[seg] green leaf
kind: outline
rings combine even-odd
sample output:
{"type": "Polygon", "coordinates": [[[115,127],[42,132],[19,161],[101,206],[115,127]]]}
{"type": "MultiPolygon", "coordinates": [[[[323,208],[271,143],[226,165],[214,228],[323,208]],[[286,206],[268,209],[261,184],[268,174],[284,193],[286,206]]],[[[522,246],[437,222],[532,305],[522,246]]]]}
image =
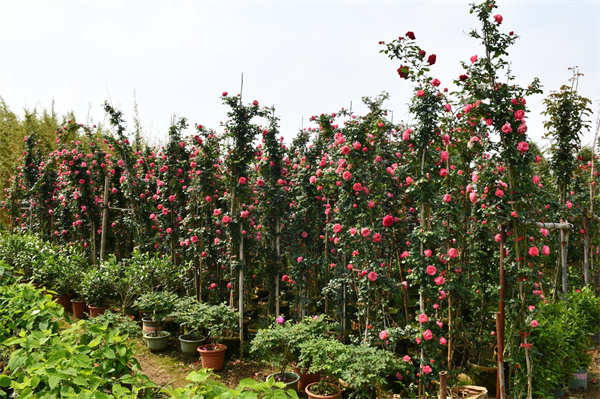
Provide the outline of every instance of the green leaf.
{"type": "Polygon", "coordinates": [[[72,380],[74,384],[82,386],[87,386],[88,384],[88,380],[85,378],[81,376],[77,376],[72,379],[72,380]]]}
{"type": "Polygon", "coordinates": [[[103,349],[102,354],[105,358],[111,359],[115,359],[116,357],[115,351],[111,348],[106,347],[106,348],[103,349]]]}
{"type": "Polygon", "coordinates": [[[53,389],[59,384],[62,379],[62,378],[60,375],[56,374],[49,376],[48,383],[50,388],[53,389]]]}
{"type": "Polygon", "coordinates": [[[110,399],[110,397],[106,394],[103,393],[99,391],[95,391],[94,393],[94,397],[97,399],[110,399]]]}
{"type": "Polygon", "coordinates": [[[11,380],[8,376],[4,375],[0,375],[0,387],[9,387],[11,384],[11,380]]]}

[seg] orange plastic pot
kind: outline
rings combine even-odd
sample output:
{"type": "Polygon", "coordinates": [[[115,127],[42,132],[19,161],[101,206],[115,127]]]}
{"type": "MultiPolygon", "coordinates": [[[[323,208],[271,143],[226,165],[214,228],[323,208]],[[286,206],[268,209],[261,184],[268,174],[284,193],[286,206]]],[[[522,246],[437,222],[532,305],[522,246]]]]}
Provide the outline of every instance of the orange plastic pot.
{"type": "Polygon", "coordinates": [[[214,347],[212,345],[202,346],[197,349],[201,356],[202,368],[209,368],[215,370],[215,371],[223,369],[224,363],[225,353],[227,349],[227,346],[222,344],[217,344],[215,349],[211,349],[214,347]]]}

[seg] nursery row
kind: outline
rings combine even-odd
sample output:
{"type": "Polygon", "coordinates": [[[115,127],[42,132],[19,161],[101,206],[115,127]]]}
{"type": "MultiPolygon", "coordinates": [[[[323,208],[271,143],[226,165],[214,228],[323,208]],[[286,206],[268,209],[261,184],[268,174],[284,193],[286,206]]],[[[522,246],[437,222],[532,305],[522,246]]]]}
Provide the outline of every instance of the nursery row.
{"type": "MultiPolygon", "coordinates": [[[[383,328],[369,325],[367,332],[351,329],[345,334],[340,320],[327,315],[311,316],[302,319],[280,316],[275,320],[268,312],[265,292],[247,293],[242,334],[238,325],[239,313],[228,305],[197,301],[191,290],[185,291],[185,284],[177,283],[176,273],[169,273],[168,262],[138,254],[125,261],[108,260],[98,268],[84,267],[86,262],[76,263],[80,256],[75,251],[63,251],[32,236],[4,236],[0,248],[0,257],[12,264],[20,280],[29,280],[54,292],[57,301],[74,292],[61,287],[54,276],[59,275],[78,287],[77,278],[82,285],[82,297],[89,305],[102,304],[102,311],[108,307],[140,318],[143,322],[144,338],[151,350],[163,350],[171,332],[179,332],[183,353],[207,353],[220,352],[221,358],[217,363],[203,363],[204,367],[221,369],[227,345],[230,356],[239,354],[240,334],[250,342],[250,355],[278,369],[280,374],[289,373],[291,364],[295,362],[296,372],[302,375],[300,389],[306,385],[305,373],[322,373],[324,382],[343,380],[356,397],[373,395],[376,389],[393,387],[415,395],[423,376],[436,377],[432,367],[438,359],[445,359],[448,350],[457,367],[450,374],[450,383],[457,383],[459,374],[466,374],[493,394],[495,388],[494,347],[494,329],[484,333],[469,330],[482,324],[469,324],[464,330],[455,328],[456,345],[449,347],[448,342],[450,330],[446,320],[434,322],[421,334],[418,325],[429,323],[426,313],[417,313],[416,319],[408,323],[389,314],[389,324],[383,328]],[[420,366],[422,344],[433,341],[441,345],[435,353],[429,352],[430,365],[420,366]],[[482,376],[486,371],[492,372],[487,382],[482,376]],[[24,274],[23,264],[29,266],[30,275],[24,274]]],[[[528,329],[519,333],[518,348],[511,348],[513,388],[525,388],[527,351],[535,361],[533,386],[537,396],[569,385],[573,374],[585,372],[590,363],[587,351],[600,323],[600,299],[588,288],[570,293],[568,306],[562,299],[524,309],[528,329]]],[[[8,314],[6,319],[31,326],[27,312],[44,307],[37,302],[29,307],[7,297],[7,309],[22,312],[17,315],[8,314]]],[[[135,323],[109,312],[106,316],[98,316],[131,335],[139,335],[142,329],[135,323]]],[[[29,284],[7,284],[18,279],[5,277],[3,290],[27,289],[46,304],[52,297],[43,295],[29,284]]],[[[64,315],[62,308],[49,305],[54,318],[64,315]]],[[[16,324],[9,329],[16,332],[20,328],[16,324]]]]}
{"type": "MultiPolygon", "coordinates": [[[[100,320],[74,321],[65,314],[63,307],[57,304],[50,295],[28,283],[19,283],[20,276],[14,276],[12,267],[0,262],[0,305],[3,310],[0,321],[0,397],[39,398],[86,398],[109,399],[114,398],[131,399],[232,397],[251,398],[298,398],[294,391],[282,391],[283,384],[272,381],[261,383],[249,378],[241,381],[237,388],[231,389],[215,380],[209,370],[194,371],[186,378],[192,382],[183,388],[159,387],[148,379],[141,371],[140,365],[133,355],[132,343],[128,337],[126,319],[116,318],[100,320]]],[[[128,330],[135,332],[139,327],[135,325],[128,330]]]]}

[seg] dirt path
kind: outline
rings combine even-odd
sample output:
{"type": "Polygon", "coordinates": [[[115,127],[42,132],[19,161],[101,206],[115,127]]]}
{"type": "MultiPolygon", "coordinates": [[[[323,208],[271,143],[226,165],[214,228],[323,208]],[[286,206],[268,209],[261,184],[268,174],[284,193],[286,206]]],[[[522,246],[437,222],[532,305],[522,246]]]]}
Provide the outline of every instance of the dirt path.
{"type": "MultiPolygon", "coordinates": [[[[190,372],[201,368],[201,364],[199,355],[185,355],[181,353],[177,339],[171,339],[166,350],[159,352],[150,352],[141,340],[135,342],[135,356],[141,364],[143,373],[147,375],[151,380],[160,386],[164,386],[170,384],[176,388],[184,386],[188,383],[185,378],[190,372]]],[[[235,388],[242,379],[247,378],[252,378],[263,379],[274,371],[271,367],[262,365],[252,360],[241,360],[233,358],[227,361],[223,370],[216,372],[220,377],[220,381],[230,388],[235,388]]]]}

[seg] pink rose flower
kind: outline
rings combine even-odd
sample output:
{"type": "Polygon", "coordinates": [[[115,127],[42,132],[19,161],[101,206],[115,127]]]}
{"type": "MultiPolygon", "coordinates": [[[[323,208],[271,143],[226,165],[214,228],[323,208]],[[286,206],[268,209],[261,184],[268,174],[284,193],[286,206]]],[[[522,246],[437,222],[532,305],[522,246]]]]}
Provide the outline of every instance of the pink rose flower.
{"type": "Polygon", "coordinates": [[[529,150],[529,145],[528,143],[523,141],[518,143],[516,149],[521,152],[521,154],[529,150]]]}
{"type": "Polygon", "coordinates": [[[369,228],[362,228],[361,231],[361,235],[364,237],[368,237],[370,235],[370,231],[369,228]]]}
{"type": "Polygon", "coordinates": [[[240,177],[238,181],[240,182],[238,183],[243,185],[246,184],[247,180],[246,178],[242,176],[243,177],[240,177]]]}
{"type": "Polygon", "coordinates": [[[369,275],[368,273],[367,277],[369,280],[370,281],[377,281],[377,273],[373,272],[369,272],[369,275]]]}
{"type": "Polygon", "coordinates": [[[226,215],[222,218],[222,223],[227,224],[231,222],[232,221],[231,217],[230,217],[226,215]]]}
{"type": "Polygon", "coordinates": [[[341,152],[344,156],[345,155],[349,154],[350,150],[350,147],[346,145],[345,145],[341,148],[341,152]]]}
{"type": "Polygon", "coordinates": [[[539,322],[537,320],[533,320],[530,324],[531,324],[531,326],[535,328],[539,326],[539,322]]]}
{"type": "Polygon", "coordinates": [[[443,197],[443,201],[448,203],[451,202],[451,198],[452,199],[450,194],[445,194],[443,197]]]}
{"type": "Polygon", "coordinates": [[[376,243],[381,241],[381,235],[379,233],[375,233],[373,236],[373,242],[375,242],[376,243]]]}
{"type": "Polygon", "coordinates": [[[354,236],[356,234],[357,230],[357,228],[353,228],[355,227],[351,228],[350,227],[349,231],[352,236],[354,236]]]}
{"type": "Polygon", "coordinates": [[[495,193],[496,196],[500,198],[502,198],[504,194],[504,191],[498,188],[495,193]]]}
{"type": "Polygon", "coordinates": [[[362,186],[361,183],[354,183],[353,188],[354,191],[356,192],[360,192],[362,190],[362,186]]]}
{"type": "Polygon", "coordinates": [[[477,199],[477,194],[475,192],[471,192],[469,195],[470,201],[473,203],[475,203],[477,199]]]}
{"type": "Polygon", "coordinates": [[[406,129],[402,134],[402,139],[405,141],[409,141],[410,139],[410,135],[412,132],[412,130],[410,129],[406,129]]]}
{"type": "Polygon", "coordinates": [[[394,217],[390,215],[385,215],[383,219],[383,225],[386,227],[390,227],[393,225],[394,221],[394,217]]]}
{"type": "Polygon", "coordinates": [[[439,340],[439,341],[441,345],[445,345],[447,344],[447,340],[443,337],[442,336],[439,340]]]}
{"type": "Polygon", "coordinates": [[[441,151],[440,156],[441,161],[445,161],[449,159],[449,153],[446,151],[441,151]]]}
{"type": "Polygon", "coordinates": [[[419,313],[418,319],[419,323],[426,323],[428,320],[428,316],[426,314],[422,313],[420,315],[419,313]]]}
{"type": "Polygon", "coordinates": [[[408,176],[407,176],[405,180],[407,185],[409,185],[414,181],[412,177],[408,176]]]}
{"type": "Polygon", "coordinates": [[[333,228],[334,233],[338,233],[342,230],[342,226],[339,224],[335,224],[333,228]]]}
{"type": "Polygon", "coordinates": [[[411,362],[411,357],[408,355],[406,355],[403,357],[403,361],[406,362],[411,362]]]}
{"type": "Polygon", "coordinates": [[[435,275],[437,272],[437,271],[436,267],[432,265],[428,265],[426,269],[426,273],[431,276],[435,275]]]}
{"type": "Polygon", "coordinates": [[[312,184],[316,183],[317,178],[315,178],[317,177],[313,175],[313,177],[312,175],[309,179],[309,182],[312,184]]]}
{"type": "Polygon", "coordinates": [[[533,246],[529,248],[529,252],[528,250],[530,256],[534,257],[539,255],[539,249],[537,247],[533,246]]]}
{"type": "Polygon", "coordinates": [[[497,23],[497,24],[501,24],[503,20],[503,17],[499,14],[495,15],[494,14],[494,18],[497,23]]]}
{"type": "Polygon", "coordinates": [[[433,337],[433,333],[428,329],[423,332],[423,338],[426,340],[431,340],[433,337]]]}
{"type": "Polygon", "coordinates": [[[515,120],[522,121],[524,117],[525,113],[523,110],[516,110],[514,114],[515,120]]]}
{"type": "Polygon", "coordinates": [[[345,171],[342,176],[344,180],[348,180],[351,179],[352,175],[349,171],[345,171]]]}
{"type": "Polygon", "coordinates": [[[456,258],[459,254],[457,249],[455,248],[450,248],[448,251],[448,255],[451,259],[456,258]]]}
{"type": "Polygon", "coordinates": [[[478,57],[477,55],[474,55],[470,57],[470,59],[472,63],[475,63],[478,57]]]}
{"type": "Polygon", "coordinates": [[[446,112],[450,112],[452,111],[452,107],[451,104],[446,104],[445,103],[444,108],[446,112]]]}
{"type": "Polygon", "coordinates": [[[277,323],[281,325],[283,325],[285,322],[285,318],[284,320],[283,316],[279,316],[276,320],[277,323]]]}
{"type": "Polygon", "coordinates": [[[432,255],[432,250],[428,249],[427,249],[423,251],[424,255],[427,257],[431,257],[432,255]]]}
{"type": "Polygon", "coordinates": [[[428,374],[432,372],[432,368],[428,365],[424,365],[426,366],[423,366],[422,371],[423,369],[423,373],[428,374]]]}
{"type": "Polygon", "coordinates": [[[512,132],[512,128],[510,124],[508,122],[504,124],[501,129],[503,133],[507,134],[512,132]]]}
{"type": "Polygon", "coordinates": [[[526,133],[528,129],[527,124],[523,122],[517,129],[517,132],[522,135],[526,133]]]}
{"type": "Polygon", "coordinates": [[[440,276],[434,279],[434,280],[436,284],[436,285],[440,286],[444,284],[445,280],[443,276],[440,276]]]}
{"type": "Polygon", "coordinates": [[[388,334],[386,330],[382,330],[379,334],[380,339],[382,340],[386,340],[388,338],[388,334]]]}
{"type": "Polygon", "coordinates": [[[418,90],[416,94],[418,98],[419,97],[424,97],[425,93],[424,90],[418,90]]]}
{"type": "Polygon", "coordinates": [[[550,248],[548,246],[544,245],[542,249],[542,253],[546,256],[548,256],[550,253],[550,248]]]}

